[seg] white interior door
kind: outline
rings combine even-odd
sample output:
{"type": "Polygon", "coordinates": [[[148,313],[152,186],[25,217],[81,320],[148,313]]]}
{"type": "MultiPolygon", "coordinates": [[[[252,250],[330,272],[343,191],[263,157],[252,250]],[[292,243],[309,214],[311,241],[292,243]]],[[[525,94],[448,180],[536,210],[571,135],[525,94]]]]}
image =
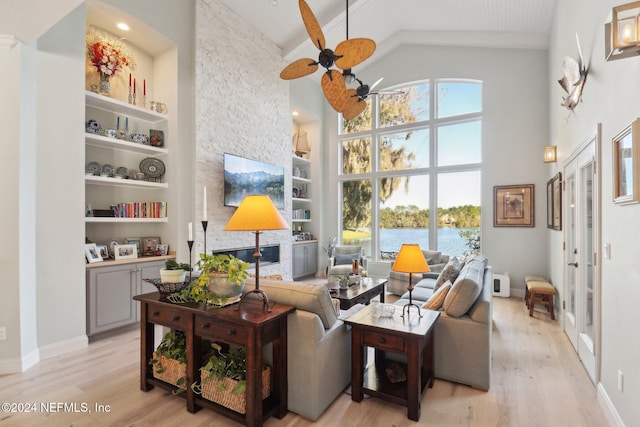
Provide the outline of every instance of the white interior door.
{"type": "Polygon", "coordinates": [[[591,139],[576,152],[565,167],[566,246],[565,257],[565,290],[564,294],[565,312],[564,324],[566,333],[577,352],[592,381],[597,382],[597,348],[599,325],[599,313],[597,309],[599,298],[599,255],[597,250],[599,239],[599,182],[596,167],[597,147],[599,143],[599,134],[596,130],[591,139]]]}

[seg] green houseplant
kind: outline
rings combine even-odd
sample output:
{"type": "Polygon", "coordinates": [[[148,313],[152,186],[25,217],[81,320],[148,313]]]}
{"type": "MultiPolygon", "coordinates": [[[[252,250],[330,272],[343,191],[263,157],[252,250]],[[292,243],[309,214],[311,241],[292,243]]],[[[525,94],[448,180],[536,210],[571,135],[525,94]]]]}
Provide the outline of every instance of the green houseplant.
{"type": "Polygon", "coordinates": [[[179,263],[174,260],[166,260],[165,264],[165,268],[160,270],[160,275],[162,283],[180,283],[185,281],[186,277],[186,272],[191,270],[191,265],[183,263],[179,263]]]}
{"type": "Polygon", "coordinates": [[[213,255],[201,254],[197,264],[200,271],[200,276],[195,281],[198,286],[209,293],[216,299],[223,299],[223,304],[228,299],[240,296],[244,287],[245,281],[249,275],[247,271],[249,264],[232,255],[222,254],[213,255]]]}

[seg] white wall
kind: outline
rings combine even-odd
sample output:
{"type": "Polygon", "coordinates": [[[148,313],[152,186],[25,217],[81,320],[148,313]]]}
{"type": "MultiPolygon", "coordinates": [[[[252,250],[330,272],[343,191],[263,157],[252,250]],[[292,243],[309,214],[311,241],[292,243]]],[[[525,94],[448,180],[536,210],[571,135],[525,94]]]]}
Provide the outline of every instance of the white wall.
{"type": "MultiPolygon", "coordinates": [[[[548,140],[547,52],[541,50],[473,48],[423,46],[402,46],[357,73],[365,81],[373,82],[383,75],[385,86],[426,79],[449,78],[463,78],[483,80],[482,158],[482,252],[487,255],[495,272],[510,272],[511,286],[523,294],[525,274],[545,274],[548,270],[546,220],[546,187],[547,173],[542,160],[542,151],[548,140]],[[493,228],[493,185],[535,184],[535,228],[493,228]]],[[[336,182],[338,160],[337,127],[337,115],[327,104],[324,127],[328,165],[326,169],[328,185],[324,186],[324,217],[329,218],[323,239],[337,234],[338,189],[336,182]]]]}
{"type": "MultiPolygon", "coordinates": [[[[636,332],[640,319],[638,304],[640,300],[640,266],[637,259],[638,236],[640,236],[640,204],[621,206],[613,204],[612,157],[611,138],[640,115],[640,78],[640,56],[611,62],[604,61],[604,24],[613,6],[621,4],[611,1],[599,1],[587,7],[579,0],[560,0],[552,32],[549,60],[550,104],[549,112],[552,143],[558,145],[559,161],[548,173],[548,178],[560,170],[567,157],[597,123],[602,123],[602,177],[602,243],[611,243],[611,259],[602,259],[602,340],[600,393],[610,400],[622,421],[628,426],[636,425],[640,419],[640,408],[637,403],[640,392],[640,341],[636,332]],[[563,92],[554,81],[562,76],[562,61],[565,56],[579,57],[574,36],[578,33],[585,60],[590,66],[582,101],[567,121],[567,110],[559,106],[563,92]],[[617,389],[617,370],[624,373],[624,392],[617,389]]],[[[561,232],[549,232],[551,236],[549,250],[552,278],[557,287],[563,287],[563,257],[561,232]]]]}
{"type": "MultiPolygon", "coordinates": [[[[285,194],[291,194],[291,120],[288,84],[278,77],[282,66],[280,49],[265,39],[261,34],[216,0],[197,1],[196,36],[196,150],[195,183],[197,232],[194,253],[199,254],[203,249],[202,229],[200,225],[203,198],[202,187],[207,186],[209,223],[207,231],[207,251],[243,247],[254,247],[256,238],[251,232],[224,232],[223,228],[233,213],[235,208],[223,207],[223,156],[225,152],[285,167],[285,194]]],[[[290,278],[291,264],[291,230],[263,232],[260,238],[260,245],[280,244],[281,264],[261,268],[261,274],[280,274],[290,278]]],[[[286,219],[291,218],[291,199],[286,199],[283,215],[286,219]]]]}

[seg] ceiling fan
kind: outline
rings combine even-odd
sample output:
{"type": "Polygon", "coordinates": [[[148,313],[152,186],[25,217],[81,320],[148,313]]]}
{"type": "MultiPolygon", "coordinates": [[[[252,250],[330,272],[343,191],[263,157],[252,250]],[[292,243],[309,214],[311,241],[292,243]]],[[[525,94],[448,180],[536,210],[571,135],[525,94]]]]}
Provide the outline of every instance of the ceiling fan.
{"type": "MultiPolygon", "coordinates": [[[[347,90],[344,76],[356,76],[351,73],[352,67],[364,61],[374,53],[376,45],[373,40],[366,38],[360,38],[348,39],[348,28],[347,32],[347,39],[338,44],[334,51],[327,48],[323,32],[316,18],[305,0],[299,0],[299,6],[304,25],[311,40],[320,52],[317,60],[306,58],[299,59],[286,66],[280,73],[280,77],[285,80],[295,79],[309,75],[316,71],[319,65],[327,69],[321,79],[321,85],[325,97],[334,110],[342,113],[349,105],[353,104],[351,90],[347,90]],[[334,65],[343,72],[330,68],[334,65]]],[[[347,1],[347,23],[348,21],[348,0],[347,1]]]]}
{"type": "Polygon", "coordinates": [[[380,84],[384,77],[380,78],[370,86],[364,83],[354,75],[354,79],[358,82],[359,86],[355,89],[348,89],[347,94],[349,98],[346,107],[342,112],[343,118],[346,120],[350,120],[358,116],[366,107],[366,100],[369,96],[380,95],[403,95],[405,92],[401,90],[382,90],[374,91],[375,87],[380,84]]]}

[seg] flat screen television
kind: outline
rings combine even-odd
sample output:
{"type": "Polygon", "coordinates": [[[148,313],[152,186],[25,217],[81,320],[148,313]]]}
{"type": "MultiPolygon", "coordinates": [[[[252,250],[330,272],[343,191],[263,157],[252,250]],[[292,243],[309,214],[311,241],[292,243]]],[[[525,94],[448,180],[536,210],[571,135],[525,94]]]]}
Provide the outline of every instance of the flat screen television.
{"type": "Polygon", "coordinates": [[[224,206],[237,207],[246,195],[264,194],[269,196],[278,209],[284,209],[284,167],[274,165],[226,153],[224,153],[224,206]]]}

